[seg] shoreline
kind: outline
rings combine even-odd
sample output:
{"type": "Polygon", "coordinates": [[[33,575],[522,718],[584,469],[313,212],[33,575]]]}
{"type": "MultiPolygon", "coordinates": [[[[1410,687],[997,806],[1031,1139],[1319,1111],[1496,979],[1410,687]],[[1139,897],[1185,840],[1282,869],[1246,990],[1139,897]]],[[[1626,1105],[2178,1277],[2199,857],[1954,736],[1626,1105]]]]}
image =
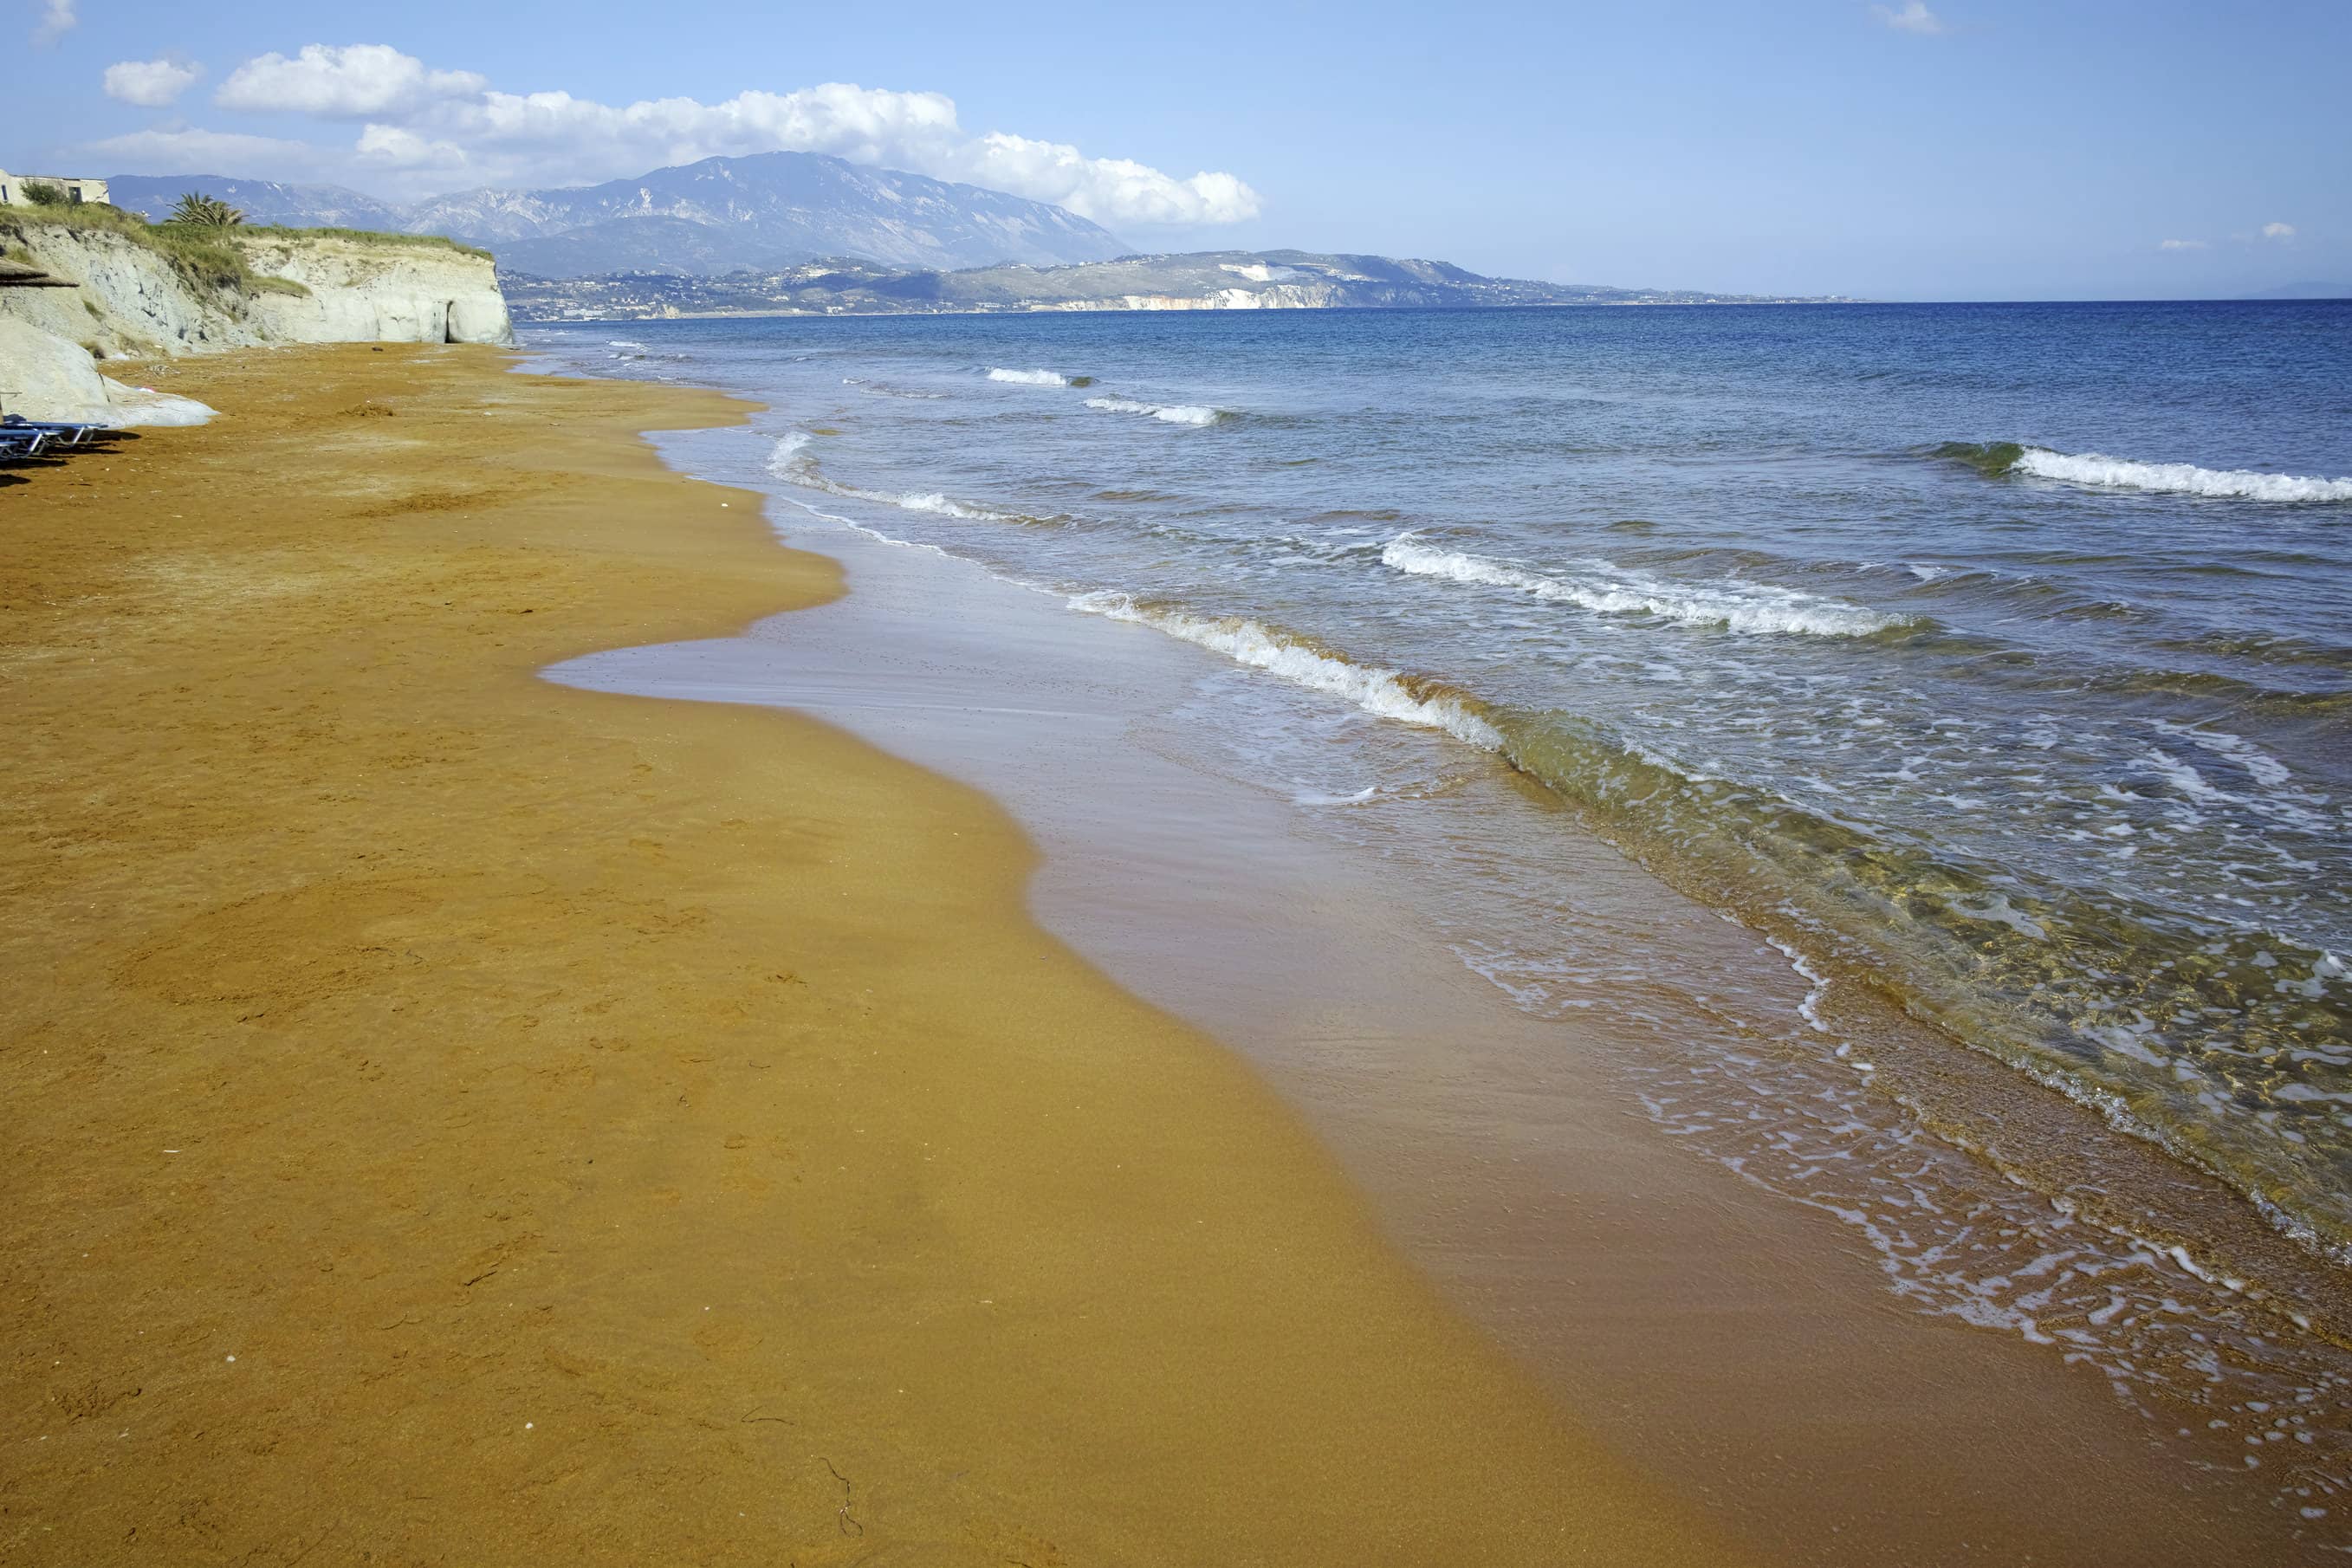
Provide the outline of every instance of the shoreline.
{"type": "MultiPolygon", "coordinates": [[[[1665,1476],[1744,1539],[1798,1562],[2224,1562],[2272,1533],[2266,1491],[2233,1482],[2239,1436],[2201,1431],[2220,1405],[2134,1412],[2097,1371],[2010,1332],[1965,1328],[1905,1300],[1830,1215],[1664,1151],[1690,1142],[1628,1126],[1630,1091],[1597,1069],[1632,1047],[1606,1019],[1532,1021],[1391,910],[1395,889],[1304,858],[1267,819],[1297,815],[1210,777],[1134,761],[1174,749],[1171,736],[1127,733],[1139,715],[1171,713],[1218,665],[1192,645],[1066,610],[1060,600],[993,577],[982,563],[896,544],[783,489],[773,490],[779,542],[840,559],[857,591],[819,610],[774,617],[733,637],[615,650],[549,672],[589,689],[811,711],[1005,804],[1045,852],[1034,899],[1041,917],[1131,990],[1192,1021],[1258,1066],[1341,1158],[1407,1256],[1613,1447],[1665,1476]],[[2128,1522],[2075,1512],[2087,1486],[2128,1522]]],[[[1559,847],[1554,877],[1583,904],[1651,910],[1665,897],[1648,874],[1600,848],[1507,774],[1486,785],[1555,819],[1508,837],[1559,847]]],[[[772,431],[685,433],[661,446],[680,470],[757,484],[772,431]]],[[[1724,921],[1692,908],[1675,942],[1729,955],[1724,921]]]]}
{"type": "MultiPolygon", "coordinates": [[[[898,754],[977,786],[1020,817],[1046,852],[1039,914],[1135,991],[1252,1058],[1343,1160],[1417,1265],[1612,1443],[1705,1496],[1711,1514],[1801,1561],[1971,1561],[2048,1553],[2053,1561],[2209,1561],[2271,1535],[2264,1519],[2327,1496],[2293,1493],[2297,1477],[2329,1477],[2322,1452],[2271,1449],[2249,1474],[2239,1402],[2294,1398],[2271,1391],[2266,1367],[2233,1385],[2153,1398],[2080,1353],[2083,1320],[2045,1309],[2045,1333],[1917,1301],[1874,1252],[1856,1254],[1853,1217],[1653,1156],[1696,1140],[1622,1133],[1580,1058],[1621,1052],[1602,1013],[1534,1028],[1464,983],[1459,960],[1416,965],[1415,985],[1361,961],[1318,908],[1377,908],[1400,891],[1311,871],[1307,891],[1268,912],[1264,826],[1246,827],[1246,790],[1183,806],[1202,827],[1168,829],[1169,805],[1189,786],[1103,763],[1103,749],[1189,752],[1171,729],[1152,739],[1121,735],[1138,719],[1181,706],[1224,664],[1178,640],[1069,614],[938,542],[903,548],[885,495],[807,496],[768,461],[780,423],[760,430],[663,438],[672,466],[772,495],[782,542],[835,555],[855,574],[859,593],[814,614],[778,616],[735,637],[614,651],[550,675],[594,689],[817,712],[898,754]],[[1884,1516],[1858,1479],[1933,1496],[1933,1526],[1884,1516]],[[1121,688],[1122,642],[1153,644],[1175,683],[1121,688]],[[2071,1499],[2094,1487],[2134,1525],[2069,1522],[2071,1499]],[[1218,865],[1221,836],[1248,846],[1241,869],[1218,865]]],[[[1558,847],[1552,876],[1580,903],[1615,879],[1636,906],[1675,901],[1618,856],[1577,853],[1578,827],[1551,803],[1499,780],[1518,807],[1549,806],[1507,842],[1558,847]]],[[[2011,1237],[2005,1208],[1976,1214],[2034,1288],[2036,1237],[2076,1225],[2067,1212],[2011,1237]]],[[[2000,1180],[1968,1161],[1957,1188],[1917,1170],[1937,1210],[2000,1180]]],[[[1382,954],[1402,954],[1417,941],[1409,920],[1371,921],[1382,954]]],[[[831,417],[822,392],[791,404],[791,424],[831,417]]],[[[2199,1287],[2152,1250],[2127,1267],[2199,1287]]],[[[916,467],[888,488],[941,489],[916,467]]],[[[1705,910],[1688,910],[1699,931],[1729,931],[1705,910]]],[[[768,384],[742,374],[719,376],[740,391],[768,384]]]]}
{"type": "Polygon", "coordinates": [[[559,1551],[578,1560],[853,1561],[895,1546],[936,1561],[1737,1561],[1708,1528],[1580,1433],[1390,1251],[1332,1162],[1239,1059],[1118,989],[1032,922],[1022,902],[1034,852],[992,802],[803,717],[557,690],[541,668],[615,644],[720,632],[840,592],[832,563],[775,547],[752,497],[665,471],[637,431],[735,422],[744,406],[708,392],[516,375],[491,352],[347,348],[179,362],[173,379],[226,415],[9,488],[8,679],[21,731],[5,869],[16,908],[5,963],[28,1005],[1,1064],[19,1123],[5,1157],[11,1464],[0,1472],[0,1549],[41,1559],[227,1561],[257,1549],[425,1555],[559,1551]]]}

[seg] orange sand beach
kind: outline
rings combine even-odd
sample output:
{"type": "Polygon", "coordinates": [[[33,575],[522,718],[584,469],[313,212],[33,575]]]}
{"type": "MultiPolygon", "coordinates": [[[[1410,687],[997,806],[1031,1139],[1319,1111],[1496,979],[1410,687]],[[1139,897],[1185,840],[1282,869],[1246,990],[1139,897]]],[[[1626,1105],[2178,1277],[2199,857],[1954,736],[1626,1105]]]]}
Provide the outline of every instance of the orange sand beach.
{"type": "Polygon", "coordinates": [[[186,363],[170,379],[227,416],[3,478],[6,810],[1,1252],[0,1562],[109,1563],[1695,1563],[1736,1561],[1690,1508],[1602,1450],[1393,1255],[1328,1157],[1253,1074],[1214,1042],[1120,992],[1032,923],[1022,900],[1033,851],[990,801],[802,717],[564,691],[536,678],[549,662],[612,645],[714,634],[839,592],[830,562],[775,548],[753,498],[667,473],[634,432],[740,419],[715,394],[514,375],[491,351],[329,348],[186,363]]]}

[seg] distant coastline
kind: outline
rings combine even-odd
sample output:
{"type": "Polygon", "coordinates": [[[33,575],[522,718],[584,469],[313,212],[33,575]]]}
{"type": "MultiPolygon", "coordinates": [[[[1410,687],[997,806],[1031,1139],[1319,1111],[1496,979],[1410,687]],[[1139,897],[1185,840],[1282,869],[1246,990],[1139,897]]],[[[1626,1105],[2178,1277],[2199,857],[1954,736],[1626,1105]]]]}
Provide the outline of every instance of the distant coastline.
{"type": "Polygon", "coordinates": [[[1481,276],[1444,262],[1358,254],[1239,250],[1139,256],[1053,267],[1010,264],[950,270],[902,270],[848,257],[761,271],[744,269],[716,277],[633,271],[564,279],[506,273],[503,282],[517,318],[529,321],[753,318],[784,316],[1033,314],[1105,311],[1469,308],[1579,308],[1639,305],[1862,303],[1847,297],[1759,295],[1568,284],[1481,276]]]}

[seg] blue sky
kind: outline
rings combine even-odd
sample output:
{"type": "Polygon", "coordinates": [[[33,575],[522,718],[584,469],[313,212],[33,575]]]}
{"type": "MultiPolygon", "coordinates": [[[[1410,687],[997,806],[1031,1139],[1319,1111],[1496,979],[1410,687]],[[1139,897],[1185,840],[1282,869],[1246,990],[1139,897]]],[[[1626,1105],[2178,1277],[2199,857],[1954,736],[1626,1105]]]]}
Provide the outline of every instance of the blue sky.
{"type": "Polygon", "coordinates": [[[1003,8],[904,0],[890,6],[446,3],[348,9],[258,0],[214,8],[133,0],[0,0],[16,36],[0,39],[0,166],[19,173],[207,173],[331,182],[387,195],[613,178],[691,155],[795,145],[1064,201],[1144,248],[1301,247],[1438,257],[1484,271],[1570,281],[1927,299],[2228,296],[2300,279],[2352,280],[2351,4],[2024,4],[2011,0],[1626,5],[1003,8]]]}

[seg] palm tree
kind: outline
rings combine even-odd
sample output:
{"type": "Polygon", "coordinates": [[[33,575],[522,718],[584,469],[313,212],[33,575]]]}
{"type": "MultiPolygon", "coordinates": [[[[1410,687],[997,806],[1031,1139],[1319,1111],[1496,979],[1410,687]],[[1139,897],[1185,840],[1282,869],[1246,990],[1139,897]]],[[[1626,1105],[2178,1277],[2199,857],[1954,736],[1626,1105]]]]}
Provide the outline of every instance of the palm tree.
{"type": "Polygon", "coordinates": [[[245,214],[222,201],[193,192],[182,195],[166,221],[197,226],[222,228],[244,225],[246,221],[245,214]]]}

